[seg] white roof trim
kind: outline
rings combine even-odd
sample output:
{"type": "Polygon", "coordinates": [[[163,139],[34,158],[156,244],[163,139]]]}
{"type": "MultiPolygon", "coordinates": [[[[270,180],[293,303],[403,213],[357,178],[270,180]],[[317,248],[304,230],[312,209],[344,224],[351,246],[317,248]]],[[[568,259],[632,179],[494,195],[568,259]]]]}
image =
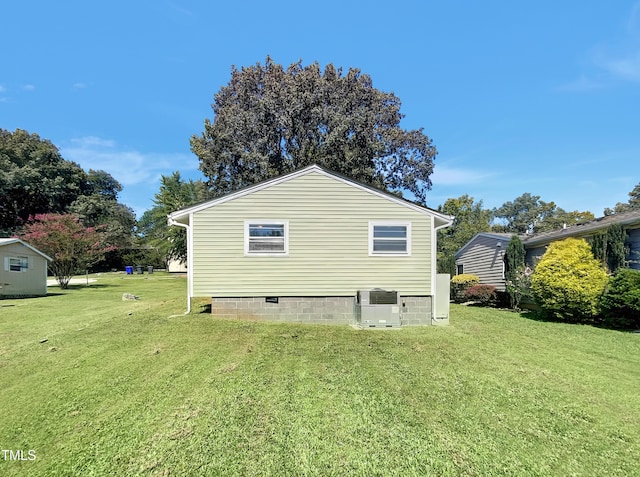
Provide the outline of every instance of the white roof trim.
{"type": "Polygon", "coordinates": [[[18,243],[23,245],[31,250],[36,253],[40,255],[49,261],[54,260],[48,256],[25,242],[17,238],[0,238],[0,246],[9,245],[9,244],[18,243]]]}
{"type": "MultiPolygon", "coordinates": [[[[504,235],[501,235],[489,232],[485,232],[483,233],[478,233],[472,237],[469,241],[458,250],[454,255],[456,259],[474,242],[475,242],[478,237],[483,237],[492,238],[498,240],[503,240],[507,241],[508,237],[504,235]]],[[[515,233],[510,236],[516,235],[515,233]]]]}
{"type": "Polygon", "coordinates": [[[377,196],[406,207],[423,214],[433,216],[439,219],[445,224],[450,225],[453,221],[453,217],[441,213],[409,202],[403,199],[397,198],[387,193],[380,191],[351,179],[346,178],[335,174],[319,166],[314,164],[294,172],[271,179],[213,200],[173,212],[168,216],[170,220],[174,220],[188,216],[189,214],[196,213],[209,208],[253,193],[290,180],[312,173],[318,173],[377,196]]]}

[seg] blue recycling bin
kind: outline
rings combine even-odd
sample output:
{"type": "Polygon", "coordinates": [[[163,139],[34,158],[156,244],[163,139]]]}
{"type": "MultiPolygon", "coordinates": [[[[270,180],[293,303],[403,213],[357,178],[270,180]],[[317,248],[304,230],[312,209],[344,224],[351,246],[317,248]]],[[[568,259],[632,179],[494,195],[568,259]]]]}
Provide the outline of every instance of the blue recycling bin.
{"type": "Polygon", "coordinates": [[[125,269],[127,275],[132,275],[133,273],[133,266],[126,266],[125,269]]]}

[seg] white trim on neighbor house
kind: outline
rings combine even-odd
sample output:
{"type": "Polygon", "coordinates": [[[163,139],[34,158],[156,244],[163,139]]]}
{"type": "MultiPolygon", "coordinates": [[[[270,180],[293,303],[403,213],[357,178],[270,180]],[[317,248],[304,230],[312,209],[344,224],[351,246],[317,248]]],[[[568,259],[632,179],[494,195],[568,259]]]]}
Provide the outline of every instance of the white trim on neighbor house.
{"type": "Polygon", "coordinates": [[[482,232],[475,235],[455,253],[456,260],[469,246],[473,244],[478,237],[483,237],[492,238],[498,241],[503,243],[502,247],[506,248],[506,246],[512,237],[518,234],[506,233],[498,233],[486,232],[482,232]]]}
{"type": "Polygon", "coordinates": [[[48,256],[25,242],[17,238],[0,238],[0,246],[9,245],[15,243],[21,244],[44,258],[49,261],[54,260],[48,256]]]}
{"type": "Polygon", "coordinates": [[[262,256],[281,257],[289,255],[289,220],[273,219],[246,219],[244,222],[244,256],[262,256]],[[283,227],[283,236],[281,241],[279,236],[273,239],[265,237],[261,240],[257,238],[252,239],[250,234],[251,226],[263,227],[261,226],[274,225],[283,227]],[[261,241],[266,242],[282,243],[283,248],[282,251],[263,251],[251,250],[251,244],[252,242],[256,243],[261,241]]]}
{"type": "Polygon", "coordinates": [[[411,238],[412,234],[411,229],[411,222],[387,221],[370,221],[368,225],[369,256],[391,256],[395,257],[400,256],[411,256],[411,238]],[[375,237],[375,231],[377,227],[405,227],[405,235],[404,240],[402,238],[380,237],[375,237]],[[394,242],[396,241],[405,241],[405,249],[396,251],[392,250],[386,251],[375,251],[375,242],[394,242]]]}
{"type": "Polygon", "coordinates": [[[169,215],[170,219],[175,221],[182,219],[195,213],[209,208],[253,193],[290,180],[312,173],[317,173],[334,179],[345,184],[350,185],[366,192],[411,209],[422,214],[430,215],[437,218],[445,224],[451,225],[453,218],[449,216],[394,196],[386,192],[378,190],[372,187],[326,170],[320,166],[314,164],[297,171],[259,183],[221,197],[174,212],[169,215]]]}
{"type": "Polygon", "coordinates": [[[29,257],[25,256],[19,256],[9,256],[5,257],[4,264],[4,270],[8,272],[14,272],[19,273],[26,272],[29,268],[29,257]]]}

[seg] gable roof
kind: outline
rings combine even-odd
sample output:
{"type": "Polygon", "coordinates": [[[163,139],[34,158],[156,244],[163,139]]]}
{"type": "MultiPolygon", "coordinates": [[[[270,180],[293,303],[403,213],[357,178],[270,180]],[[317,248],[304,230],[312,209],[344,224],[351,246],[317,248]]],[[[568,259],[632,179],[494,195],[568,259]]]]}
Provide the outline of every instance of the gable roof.
{"type": "Polygon", "coordinates": [[[179,222],[184,224],[188,222],[189,215],[246,195],[313,173],[317,173],[329,177],[390,201],[424,214],[432,216],[441,223],[436,226],[442,226],[449,225],[453,222],[453,217],[447,215],[426,207],[421,206],[412,202],[371,186],[342,175],[318,165],[314,164],[287,174],[276,177],[225,195],[221,197],[181,209],[169,214],[168,218],[170,223],[179,222]]]}
{"type": "Polygon", "coordinates": [[[52,261],[53,259],[25,242],[17,238],[0,238],[0,247],[11,244],[17,243],[21,244],[36,253],[40,255],[48,261],[52,261]]]}
{"type": "Polygon", "coordinates": [[[537,233],[523,238],[523,244],[527,247],[546,244],[556,240],[560,240],[567,237],[575,237],[588,236],[598,231],[606,228],[614,224],[619,224],[636,228],[635,226],[640,227],[640,209],[635,209],[627,212],[614,214],[602,217],[586,222],[569,226],[565,228],[548,232],[537,233]]]}
{"type": "Polygon", "coordinates": [[[473,237],[464,245],[456,252],[454,257],[457,259],[465,250],[475,242],[478,237],[483,237],[498,240],[503,240],[507,242],[516,234],[508,233],[487,232],[483,232],[477,234],[473,237]]]}

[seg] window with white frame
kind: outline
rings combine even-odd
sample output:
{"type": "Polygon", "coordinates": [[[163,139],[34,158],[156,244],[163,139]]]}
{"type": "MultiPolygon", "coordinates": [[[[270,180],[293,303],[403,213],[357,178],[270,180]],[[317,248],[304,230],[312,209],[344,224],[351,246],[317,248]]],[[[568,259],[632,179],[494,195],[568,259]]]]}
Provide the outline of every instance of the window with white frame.
{"type": "Polygon", "coordinates": [[[5,271],[18,272],[25,272],[28,268],[28,257],[5,257],[5,271]]]}
{"type": "Polygon", "coordinates": [[[288,222],[277,220],[245,220],[245,254],[250,255],[284,255],[288,254],[288,222]]]}
{"type": "Polygon", "coordinates": [[[369,222],[369,255],[411,255],[411,224],[406,222],[369,222]]]}

